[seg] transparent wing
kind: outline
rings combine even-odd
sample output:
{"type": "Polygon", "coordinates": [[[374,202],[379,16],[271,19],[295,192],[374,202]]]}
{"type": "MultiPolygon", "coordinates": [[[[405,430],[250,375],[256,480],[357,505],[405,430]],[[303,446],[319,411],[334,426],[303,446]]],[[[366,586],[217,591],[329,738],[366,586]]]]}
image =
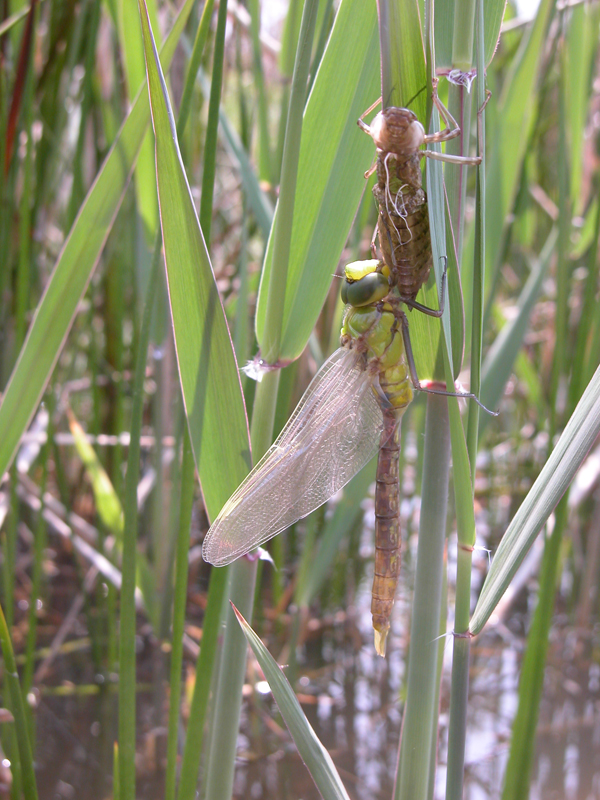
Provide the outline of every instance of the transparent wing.
{"type": "Polygon", "coordinates": [[[311,383],[277,440],[226,503],[210,529],[203,544],[203,558],[218,567],[227,564],[271,538],[320,506],[347,483],[377,452],[383,424],[382,413],[368,377],[357,353],[340,347],[323,365],[311,383]]]}

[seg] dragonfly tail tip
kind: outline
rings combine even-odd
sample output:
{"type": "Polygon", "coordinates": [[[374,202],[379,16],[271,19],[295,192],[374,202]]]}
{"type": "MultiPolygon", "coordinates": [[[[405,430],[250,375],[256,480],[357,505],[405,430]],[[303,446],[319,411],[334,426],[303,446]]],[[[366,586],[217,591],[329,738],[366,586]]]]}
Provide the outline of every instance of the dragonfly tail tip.
{"type": "Polygon", "coordinates": [[[385,657],[386,646],[386,642],[389,629],[380,630],[374,629],[374,641],[376,653],[381,657],[385,657]]]}

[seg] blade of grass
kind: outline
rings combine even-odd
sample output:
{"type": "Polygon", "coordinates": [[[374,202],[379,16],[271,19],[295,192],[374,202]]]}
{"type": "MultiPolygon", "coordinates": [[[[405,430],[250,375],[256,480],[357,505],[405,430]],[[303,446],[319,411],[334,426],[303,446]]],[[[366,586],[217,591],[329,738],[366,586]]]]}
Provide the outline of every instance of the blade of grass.
{"type": "MultiPolygon", "coordinates": [[[[165,800],[175,800],[178,736],[181,690],[181,675],[188,577],[188,555],[195,483],[195,467],[189,434],[185,428],[183,439],[183,450],[181,472],[181,492],[174,583],[175,590],[173,608],[173,620],[171,654],[169,708],[167,747],[167,764],[165,780],[165,800]]],[[[202,650],[205,646],[203,630],[202,650]]]]}
{"type": "MultiPolygon", "coordinates": [[[[246,655],[246,645],[242,634],[229,613],[227,620],[222,655],[223,667],[219,676],[215,705],[218,711],[212,728],[205,783],[207,797],[225,799],[231,797],[246,655]]],[[[293,212],[304,93],[307,82],[317,3],[312,0],[304,6],[294,72],[293,87],[287,122],[280,192],[280,206],[288,213],[280,213],[274,223],[273,237],[278,243],[276,250],[283,255],[288,254],[292,227],[287,214],[293,212]]],[[[271,443],[280,374],[279,370],[266,373],[256,390],[252,419],[251,438],[254,457],[260,459],[271,443]]],[[[257,566],[257,560],[239,559],[231,568],[231,599],[247,618],[251,617],[254,596],[257,566]]],[[[287,257],[273,261],[276,267],[269,280],[276,283],[268,288],[269,305],[265,325],[274,346],[281,341],[281,314],[276,302],[279,290],[285,292],[285,283],[277,273],[288,274],[287,257]]],[[[278,298],[283,303],[284,294],[278,298]]]]}
{"type": "Polygon", "coordinates": [[[168,94],[142,1],[140,5],[157,154],[157,178],[166,267],[177,357],[191,440],[209,517],[214,518],[235,487],[240,483],[247,471],[249,463],[248,434],[238,371],[224,314],[182,163],[168,94]]]}
{"type": "Polygon", "coordinates": [[[273,172],[271,164],[271,156],[268,120],[268,107],[264,75],[262,64],[262,49],[260,41],[261,9],[259,0],[250,0],[249,4],[250,20],[250,27],[253,57],[253,83],[257,95],[256,102],[258,111],[259,147],[259,176],[261,180],[273,184],[273,172]]]}
{"type": "MultiPolygon", "coordinates": [[[[272,259],[276,267],[269,276],[267,292],[265,329],[262,337],[258,337],[263,357],[267,363],[277,363],[281,354],[281,340],[291,247],[297,181],[307,81],[318,6],[317,0],[308,0],[304,7],[287,119],[277,216],[273,229],[272,259]]],[[[266,279],[266,268],[260,282],[266,279]]]]}
{"type": "Polygon", "coordinates": [[[180,137],[186,125],[191,107],[192,96],[195,83],[195,79],[198,72],[210,28],[210,24],[214,5],[214,0],[207,0],[204,6],[199,26],[198,26],[191,55],[188,63],[179,113],[178,124],[178,133],[180,137]]]}
{"type": "Polygon", "coordinates": [[[427,800],[431,793],[429,782],[431,751],[437,739],[434,723],[434,710],[438,661],[438,639],[440,626],[441,593],[443,584],[446,522],[450,453],[450,436],[447,398],[428,394],[425,430],[425,455],[423,468],[421,516],[420,520],[414,597],[411,626],[411,642],[408,667],[407,700],[403,720],[397,778],[394,796],[396,800],[427,800]]]}
{"type": "Polygon", "coordinates": [[[503,800],[518,800],[529,795],[529,786],[536,742],[536,731],[540,703],[544,686],[543,676],[554,609],[559,570],[562,536],[566,526],[568,514],[567,498],[565,496],[558,505],[553,533],[546,541],[540,574],[537,604],[527,639],[527,647],[523,661],[519,685],[519,700],[516,717],[513,723],[510,753],[504,778],[503,800]]]}
{"type": "Polygon", "coordinates": [[[468,629],[474,635],[480,632],[491,615],[537,535],[569,485],[600,431],[600,366],[593,376],[551,455],[514,517],[503,537],[483,587],[468,629]]]}
{"type": "MultiPolygon", "coordinates": [[[[498,406],[522,344],[532,310],[536,302],[555,250],[557,235],[557,230],[553,228],[538,259],[534,262],[528,279],[517,302],[518,314],[502,328],[487,353],[482,372],[481,400],[486,407],[493,409],[498,406]]],[[[481,428],[488,424],[488,416],[483,416],[480,421],[481,428]]]]}
{"type": "Polygon", "coordinates": [[[0,25],[0,37],[2,36],[12,29],[12,27],[29,14],[31,6],[24,6],[24,7],[15,12],[4,20],[0,25]]]}
{"type": "MultiPolygon", "coordinates": [[[[127,92],[130,99],[134,98],[145,82],[144,52],[142,40],[139,29],[137,5],[136,0],[118,0],[117,9],[120,49],[124,56],[123,61],[127,92]]],[[[158,225],[158,210],[154,156],[154,150],[151,131],[146,131],[136,164],[134,179],[135,183],[137,203],[149,243],[151,242],[158,225]]],[[[153,27],[157,34],[157,41],[160,46],[158,21],[155,0],[147,0],[153,27]]]]}
{"type": "Polygon", "coordinates": [[[554,8],[554,0],[541,0],[534,23],[528,35],[524,37],[518,54],[504,84],[499,102],[498,116],[493,143],[490,149],[490,165],[487,177],[486,262],[493,267],[491,273],[498,268],[498,259],[502,249],[502,239],[506,219],[514,204],[527,145],[535,118],[537,83],[543,56],[547,30],[554,8]]]}
{"type": "MultiPolygon", "coordinates": [[[[453,45],[455,30],[455,20],[460,17],[457,13],[457,5],[460,13],[460,5],[453,0],[437,0],[435,7],[435,25],[436,65],[438,70],[451,69],[453,61],[453,45]]],[[[506,0],[487,0],[485,7],[484,32],[484,62],[487,67],[492,60],[498,44],[506,6],[506,0]]]]}
{"type": "Polygon", "coordinates": [[[74,443],[80,458],[84,465],[93,489],[97,513],[104,526],[119,537],[122,536],[123,526],[123,513],[121,504],[112,484],[93,447],[88,441],[82,428],[76,419],[71,409],[67,406],[67,415],[70,429],[74,439],[74,443]]]}
{"type": "MultiPolygon", "coordinates": [[[[458,455],[463,457],[462,463],[458,459],[455,445],[458,435],[453,436],[454,483],[457,512],[457,564],[455,618],[448,744],[448,764],[446,790],[448,800],[460,800],[463,796],[464,764],[467,723],[470,641],[467,635],[470,614],[472,554],[476,539],[474,505],[475,470],[478,436],[479,407],[472,402],[469,409],[467,433],[464,449],[459,446],[458,455]]],[[[483,162],[477,167],[475,241],[472,299],[473,297],[471,344],[471,391],[479,397],[482,353],[483,297],[485,266],[485,209],[486,193],[485,170],[485,107],[486,94],[484,60],[484,0],[478,0],[476,8],[477,18],[477,92],[477,104],[481,110],[479,116],[477,151],[483,162]]],[[[457,402],[453,399],[451,414],[458,416],[457,402]]],[[[458,419],[453,430],[461,423],[458,419]]]]}
{"type": "Polygon", "coordinates": [[[20,684],[10,635],[2,607],[0,605],[0,645],[5,666],[3,675],[3,679],[9,694],[11,710],[13,714],[18,746],[23,795],[26,800],[38,800],[32,752],[30,743],[24,702],[20,684]]]}
{"type": "Polygon", "coordinates": [[[6,134],[4,171],[7,176],[10,167],[19,117],[28,74],[32,65],[31,55],[37,4],[37,0],[32,0],[21,42],[18,62],[16,70],[11,103],[7,121],[6,134]]]}
{"type": "Polygon", "coordinates": [[[182,760],[178,796],[178,800],[194,800],[197,796],[197,785],[206,716],[222,615],[223,604],[228,586],[229,569],[215,569],[211,572],[206,611],[203,622],[201,649],[196,663],[194,692],[190,706],[190,714],[182,760]]]}
{"type": "MultiPolygon", "coordinates": [[[[374,154],[373,141],[356,127],[356,120],[378,95],[377,49],[378,43],[375,5],[357,0],[342,0],[304,113],[289,263],[283,309],[280,360],[285,361],[296,359],[304,348],[323,305],[364,189],[363,171],[370,167],[374,154]],[[335,113],[332,113],[332,97],[335,97],[335,113]]],[[[265,352],[265,322],[271,269],[276,262],[273,257],[274,235],[269,240],[261,281],[256,318],[256,332],[261,349],[265,352]]]]}
{"type": "Polygon", "coordinates": [[[258,637],[235,606],[232,606],[248,644],[252,649],[267,680],[281,713],[300,754],[324,800],[349,800],[341,779],[326,749],[319,740],[307,719],[285,675],[258,637]]]}
{"type": "Polygon", "coordinates": [[[154,261],[147,288],[138,343],[133,390],[133,399],[125,491],[122,562],[122,580],[120,598],[119,659],[119,696],[118,700],[119,722],[119,800],[135,800],[136,698],[136,617],[135,597],[137,532],[137,491],[140,463],[140,445],[144,400],[144,380],[154,301],[160,265],[160,245],[154,250],[154,261]]]}
{"type": "Polygon", "coordinates": [[[225,35],[225,31],[227,19],[227,0],[219,0],[219,6],[215,39],[210,97],[209,101],[208,122],[204,152],[204,162],[199,219],[207,249],[210,245],[214,186],[216,170],[216,157],[218,122],[218,110],[220,106],[223,74],[223,66],[225,35]]]}
{"type": "MultiPolygon", "coordinates": [[[[121,203],[144,132],[149,121],[149,108],[147,91],[142,89],[91,188],[62,249],[43,296],[38,306],[26,340],[4,394],[0,408],[0,474],[4,473],[12,461],[21,436],[31,420],[58,358],[84,292],[96,265],[121,203]]],[[[178,41],[194,1],[186,0],[163,47],[163,61],[165,69],[169,66],[178,41]]]]}

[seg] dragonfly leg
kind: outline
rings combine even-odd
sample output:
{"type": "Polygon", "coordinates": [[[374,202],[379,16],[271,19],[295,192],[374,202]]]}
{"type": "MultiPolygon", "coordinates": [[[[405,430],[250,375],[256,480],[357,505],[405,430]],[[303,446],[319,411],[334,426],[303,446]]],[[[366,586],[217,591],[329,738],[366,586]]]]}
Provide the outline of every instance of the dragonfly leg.
{"type": "Polygon", "coordinates": [[[443,142],[455,138],[460,135],[461,130],[457,122],[439,98],[437,90],[438,79],[434,77],[433,86],[432,99],[446,127],[441,131],[431,134],[425,135],[424,140],[425,144],[443,142]]]}
{"type": "Polygon", "coordinates": [[[444,267],[442,275],[440,291],[438,295],[439,309],[433,309],[417,301],[407,298],[403,298],[401,295],[401,301],[409,307],[420,311],[429,316],[437,318],[441,318],[444,312],[447,289],[447,257],[443,255],[444,263],[444,267]]]}
{"type": "MultiPolygon", "coordinates": [[[[425,135],[424,140],[425,144],[445,142],[460,135],[461,130],[457,122],[449,111],[444,105],[440,99],[437,92],[437,87],[438,79],[435,77],[433,88],[432,99],[446,127],[441,131],[431,134],[425,135]]],[[[420,155],[428,157],[432,159],[451,163],[466,164],[481,164],[481,157],[458,156],[447,154],[439,153],[435,151],[425,150],[420,152],[420,155]]]]}
{"type": "Polygon", "coordinates": [[[381,96],[368,108],[362,113],[357,121],[358,126],[365,132],[371,136],[370,126],[364,122],[364,117],[373,111],[381,102],[381,96]]]}
{"type": "Polygon", "coordinates": [[[401,318],[402,333],[409,372],[413,386],[416,391],[450,397],[470,399],[474,400],[484,411],[493,416],[498,416],[498,412],[492,411],[482,404],[475,394],[468,392],[453,392],[422,385],[418,377],[410,337],[408,319],[402,311],[398,310],[397,315],[401,318]]]}
{"type": "Polygon", "coordinates": [[[367,179],[376,171],[377,167],[377,156],[375,156],[374,160],[371,166],[364,174],[364,178],[367,179]]]}
{"type": "Polygon", "coordinates": [[[466,165],[476,165],[480,164],[482,160],[480,156],[461,156],[442,153],[435,151],[425,150],[423,151],[418,151],[420,156],[448,163],[452,163],[466,165]]]}
{"type": "Polygon", "coordinates": [[[377,226],[376,226],[373,232],[373,234],[371,239],[370,248],[373,259],[378,259],[376,247],[377,230],[377,226]]]}
{"type": "Polygon", "coordinates": [[[483,113],[492,95],[491,91],[488,89],[486,89],[486,95],[485,99],[483,103],[477,112],[478,139],[480,144],[483,140],[483,113]]]}

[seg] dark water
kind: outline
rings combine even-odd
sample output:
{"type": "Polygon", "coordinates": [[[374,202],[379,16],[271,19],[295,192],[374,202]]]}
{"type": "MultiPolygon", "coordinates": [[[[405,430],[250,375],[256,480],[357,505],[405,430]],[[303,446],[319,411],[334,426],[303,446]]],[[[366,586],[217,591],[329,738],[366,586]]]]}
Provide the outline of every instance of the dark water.
{"type": "MultiPolygon", "coordinates": [[[[373,549],[370,509],[366,508],[364,528],[350,554],[344,578],[355,576],[341,598],[331,591],[327,609],[314,608],[297,656],[296,690],[306,715],[332,757],[352,800],[383,800],[392,796],[402,718],[406,659],[410,641],[410,608],[419,507],[415,499],[403,501],[403,526],[408,539],[386,660],[375,656],[371,629],[370,592],[373,549]]],[[[600,797],[600,628],[592,611],[578,629],[574,576],[583,573],[566,558],[551,631],[529,798],[536,800],[587,800],[600,797]]],[[[57,658],[47,684],[59,687],[67,696],[41,694],[36,711],[38,772],[41,800],[101,800],[111,797],[113,745],[117,735],[116,688],[110,675],[96,676],[89,648],[57,658]]],[[[537,542],[484,632],[472,643],[464,800],[491,800],[501,797],[526,636],[536,600],[536,579],[542,548],[537,542]]],[[[298,755],[258,667],[251,664],[244,696],[234,788],[234,797],[276,800],[317,800],[319,795],[298,755]]],[[[168,659],[152,636],[150,627],[140,618],[138,661],[138,733],[137,750],[138,798],[161,800],[164,796],[167,696],[162,689],[168,659]]],[[[493,550],[527,488],[509,449],[496,453],[495,481],[519,487],[517,492],[501,492],[485,511],[478,505],[477,531],[481,542],[493,550]]],[[[448,636],[440,698],[440,721],[435,798],[444,798],[452,643],[448,636]]],[[[268,615],[257,614],[261,634],[278,662],[288,664],[287,639],[292,625],[289,615],[278,627],[268,622],[268,615]]],[[[474,552],[473,601],[488,568],[488,554],[483,548],[474,552]]],[[[188,622],[200,626],[202,617],[191,586],[188,622]]],[[[456,546],[451,538],[448,550],[448,580],[452,595],[456,546]]],[[[409,456],[405,480],[405,497],[410,497],[414,477],[409,456]]],[[[83,613],[72,638],[88,635],[83,613]]],[[[185,669],[188,675],[194,660],[187,657],[185,669]]]]}
{"type": "MultiPolygon", "coordinates": [[[[356,605],[329,617],[331,624],[314,623],[315,630],[300,649],[297,689],[305,713],[334,760],[350,796],[359,800],[390,797],[392,793],[403,707],[402,696],[408,635],[408,591],[403,590],[398,601],[386,660],[374,656],[369,610],[369,582],[367,576],[358,589],[356,605]]],[[[600,796],[600,666],[598,662],[598,630],[579,635],[560,614],[552,631],[538,731],[530,797],[548,800],[585,800],[600,796]]],[[[41,800],[78,798],[87,800],[111,797],[112,746],[116,735],[116,694],[105,679],[94,696],[41,696],[37,711],[38,767],[41,800]]],[[[490,628],[474,642],[472,650],[465,799],[476,800],[500,797],[513,717],[516,709],[518,678],[523,648],[522,634],[528,618],[525,596],[506,620],[490,628]]],[[[234,788],[234,797],[315,800],[320,797],[297,754],[264,681],[257,680],[253,687],[246,687],[234,788]]],[[[157,723],[156,695],[149,685],[138,696],[138,797],[159,800],[163,795],[165,732],[157,723]]],[[[442,689],[436,797],[444,797],[449,668],[451,664],[451,644],[448,640],[442,689]]],[[[140,681],[152,679],[152,659],[162,657],[149,635],[142,637],[140,681]]],[[[70,657],[64,667],[70,671],[73,685],[89,680],[89,657],[84,652],[70,657]]],[[[270,643],[275,655],[279,645],[270,643]]]]}

